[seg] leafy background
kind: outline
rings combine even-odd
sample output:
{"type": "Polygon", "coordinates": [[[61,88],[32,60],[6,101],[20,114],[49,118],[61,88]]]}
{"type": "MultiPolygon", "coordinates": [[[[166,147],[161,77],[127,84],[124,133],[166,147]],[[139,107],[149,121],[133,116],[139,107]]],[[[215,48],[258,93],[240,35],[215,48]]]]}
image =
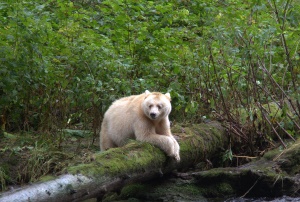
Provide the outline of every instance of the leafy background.
{"type": "Polygon", "coordinates": [[[289,135],[295,136],[299,130],[300,96],[299,34],[300,6],[299,1],[272,0],[268,1],[217,1],[189,0],[151,1],[121,0],[93,1],[85,0],[78,1],[54,0],[18,1],[8,0],[0,4],[0,110],[2,131],[49,131],[55,139],[60,130],[79,123],[83,129],[93,129],[96,137],[103,114],[112,101],[120,97],[144,92],[145,90],[167,92],[171,92],[173,109],[171,119],[177,122],[191,122],[195,123],[209,119],[225,120],[231,124],[229,128],[237,127],[232,133],[241,136],[248,142],[252,141],[250,137],[272,133],[276,130],[285,129],[289,135]],[[283,112],[276,118],[263,110],[262,104],[275,102],[283,112]],[[254,132],[248,127],[253,127],[253,123],[258,115],[256,111],[263,112],[265,120],[254,132]],[[293,110],[292,114],[284,113],[287,106],[293,110]],[[242,121],[241,113],[246,121],[242,121]]]}

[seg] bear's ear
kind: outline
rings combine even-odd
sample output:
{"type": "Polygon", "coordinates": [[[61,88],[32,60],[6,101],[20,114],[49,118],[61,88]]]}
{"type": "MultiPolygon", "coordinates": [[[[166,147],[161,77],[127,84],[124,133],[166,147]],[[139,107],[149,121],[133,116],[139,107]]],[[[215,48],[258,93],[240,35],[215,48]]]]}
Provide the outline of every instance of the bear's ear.
{"type": "Polygon", "coordinates": [[[145,93],[145,99],[151,94],[150,91],[146,90],[145,93]]]}
{"type": "Polygon", "coordinates": [[[171,98],[170,93],[166,93],[165,95],[171,102],[171,98]]]}

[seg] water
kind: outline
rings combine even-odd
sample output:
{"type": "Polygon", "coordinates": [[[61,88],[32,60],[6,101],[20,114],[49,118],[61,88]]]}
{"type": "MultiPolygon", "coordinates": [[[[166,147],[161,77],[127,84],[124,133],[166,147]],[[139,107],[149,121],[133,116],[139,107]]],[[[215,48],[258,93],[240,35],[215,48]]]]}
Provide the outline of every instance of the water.
{"type": "MultiPolygon", "coordinates": [[[[226,202],[300,202],[300,198],[295,198],[287,196],[282,196],[284,197],[276,198],[268,198],[264,197],[258,198],[231,198],[223,201],[226,202]]],[[[221,200],[219,201],[221,202],[221,200]]]]}

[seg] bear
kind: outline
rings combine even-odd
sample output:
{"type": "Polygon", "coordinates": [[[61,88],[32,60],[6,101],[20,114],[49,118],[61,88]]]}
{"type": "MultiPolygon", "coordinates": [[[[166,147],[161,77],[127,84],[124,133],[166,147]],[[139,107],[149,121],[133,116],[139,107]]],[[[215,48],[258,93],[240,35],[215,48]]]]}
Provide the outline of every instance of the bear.
{"type": "Polygon", "coordinates": [[[169,156],[173,158],[178,162],[180,161],[180,156],[179,152],[180,148],[178,143],[171,133],[170,126],[169,115],[171,111],[171,97],[169,93],[163,94],[159,92],[149,92],[147,89],[143,94],[128,96],[115,101],[108,109],[105,113],[104,116],[101,127],[100,136],[100,148],[102,152],[110,148],[123,146],[129,138],[144,142],[148,142],[160,148],[169,156]]]}

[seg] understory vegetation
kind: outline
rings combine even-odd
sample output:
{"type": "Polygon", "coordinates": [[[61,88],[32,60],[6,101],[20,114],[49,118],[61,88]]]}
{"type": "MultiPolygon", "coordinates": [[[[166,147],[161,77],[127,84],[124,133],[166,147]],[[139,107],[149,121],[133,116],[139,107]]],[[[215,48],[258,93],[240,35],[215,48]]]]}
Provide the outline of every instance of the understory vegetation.
{"type": "Polygon", "coordinates": [[[89,142],[86,147],[94,151],[98,150],[97,134],[104,113],[113,100],[125,96],[142,93],[146,90],[171,93],[173,110],[171,116],[173,123],[196,123],[216,119],[224,123],[232,142],[239,146],[225,148],[224,161],[231,163],[235,157],[261,155],[268,148],[277,146],[275,141],[279,141],[282,148],[286,147],[288,140],[296,139],[300,129],[300,12],[300,4],[298,0],[239,1],[195,0],[146,1],[126,0],[82,1],[52,0],[18,1],[8,0],[0,3],[0,156],[24,155],[25,150],[30,159],[26,165],[22,164],[23,170],[17,170],[18,175],[13,181],[7,174],[9,165],[0,164],[0,189],[8,183],[15,183],[33,181],[50,172],[61,171],[65,164],[57,162],[61,159],[68,160],[74,158],[63,149],[71,142],[76,146],[68,151],[74,152],[80,150],[82,138],[88,138],[89,142]]]}

